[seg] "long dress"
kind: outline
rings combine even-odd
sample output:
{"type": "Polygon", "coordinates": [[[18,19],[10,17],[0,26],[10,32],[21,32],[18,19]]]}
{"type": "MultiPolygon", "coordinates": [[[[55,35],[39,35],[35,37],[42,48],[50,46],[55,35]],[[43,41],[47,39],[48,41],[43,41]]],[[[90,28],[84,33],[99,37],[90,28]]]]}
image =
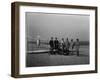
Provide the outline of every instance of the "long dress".
{"type": "Polygon", "coordinates": [[[40,45],[40,40],[38,38],[36,42],[37,46],[38,48],[40,45]]]}

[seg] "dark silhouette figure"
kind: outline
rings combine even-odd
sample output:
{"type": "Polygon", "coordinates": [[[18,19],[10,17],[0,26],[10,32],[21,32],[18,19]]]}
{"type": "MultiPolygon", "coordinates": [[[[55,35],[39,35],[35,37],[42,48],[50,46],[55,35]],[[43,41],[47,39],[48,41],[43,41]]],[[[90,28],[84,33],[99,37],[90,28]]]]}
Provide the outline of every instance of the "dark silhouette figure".
{"type": "Polygon", "coordinates": [[[52,50],[54,49],[54,41],[52,36],[50,42],[49,40],[50,50],[52,50]]]}
{"type": "Polygon", "coordinates": [[[79,55],[79,48],[80,44],[79,43],[79,39],[76,39],[75,45],[75,49],[77,54],[78,57],[79,55]]]}
{"type": "Polygon", "coordinates": [[[70,50],[73,55],[73,51],[75,43],[74,43],[73,39],[71,39],[70,46],[70,50]]]}
{"type": "Polygon", "coordinates": [[[69,55],[69,50],[70,44],[68,38],[66,38],[65,44],[66,54],[69,55]]]}
{"type": "Polygon", "coordinates": [[[55,50],[58,50],[59,48],[59,41],[57,40],[57,36],[54,41],[55,50]]]}

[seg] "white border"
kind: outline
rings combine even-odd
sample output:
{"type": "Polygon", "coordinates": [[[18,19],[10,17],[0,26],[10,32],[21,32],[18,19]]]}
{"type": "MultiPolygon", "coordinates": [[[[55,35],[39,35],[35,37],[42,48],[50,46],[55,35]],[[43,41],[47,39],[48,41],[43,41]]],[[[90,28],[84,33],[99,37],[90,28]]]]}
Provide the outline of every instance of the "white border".
{"type": "Polygon", "coordinates": [[[44,7],[37,7],[33,6],[35,7],[29,6],[20,6],[20,24],[19,29],[20,27],[20,39],[19,43],[20,41],[19,46],[20,44],[19,48],[20,47],[19,55],[20,63],[19,61],[20,67],[19,65],[20,72],[18,73],[23,74],[32,74],[47,73],[62,72],[69,72],[78,71],[82,71],[95,70],[95,11],[93,10],[73,9],[69,8],[71,9],[67,8],[66,9],[64,8],[60,8],[44,7]],[[77,14],[83,14],[90,15],[90,64],[86,65],[77,65],[69,66],[71,65],[67,66],[58,66],[42,67],[34,67],[26,68],[25,65],[26,58],[25,49],[26,51],[25,42],[25,12],[39,12],[54,13],[75,14],[79,13],[77,14]]]}

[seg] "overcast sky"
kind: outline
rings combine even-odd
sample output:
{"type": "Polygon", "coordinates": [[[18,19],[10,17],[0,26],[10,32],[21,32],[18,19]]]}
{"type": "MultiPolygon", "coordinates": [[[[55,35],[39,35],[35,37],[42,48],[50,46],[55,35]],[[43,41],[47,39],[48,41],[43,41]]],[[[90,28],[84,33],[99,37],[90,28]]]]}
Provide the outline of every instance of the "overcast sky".
{"type": "Polygon", "coordinates": [[[27,12],[26,15],[26,34],[28,35],[26,35],[28,39],[36,39],[37,37],[37,35],[39,35],[41,40],[47,40],[51,38],[49,37],[58,37],[58,39],[64,38],[68,37],[69,39],[73,38],[74,39],[79,38],[81,42],[82,41],[88,41],[89,39],[89,15],[76,15],[72,14],[74,15],[66,14],[67,15],[61,14],[51,14],[39,13],[27,12]]]}

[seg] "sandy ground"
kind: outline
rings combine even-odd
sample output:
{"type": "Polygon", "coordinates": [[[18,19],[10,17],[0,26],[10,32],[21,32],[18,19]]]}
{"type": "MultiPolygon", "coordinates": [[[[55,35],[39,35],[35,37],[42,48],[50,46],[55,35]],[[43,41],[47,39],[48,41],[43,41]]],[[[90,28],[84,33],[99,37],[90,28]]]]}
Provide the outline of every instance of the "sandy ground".
{"type": "Polygon", "coordinates": [[[76,65],[89,64],[89,47],[82,47],[80,50],[80,54],[81,55],[77,56],[76,53],[67,55],[56,54],[58,53],[54,54],[47,53],[33,54],[28,54],[27,52],[26,59],[26,67],[30,67],[43,66],[52,66],[67,65],[76,65]]]}

